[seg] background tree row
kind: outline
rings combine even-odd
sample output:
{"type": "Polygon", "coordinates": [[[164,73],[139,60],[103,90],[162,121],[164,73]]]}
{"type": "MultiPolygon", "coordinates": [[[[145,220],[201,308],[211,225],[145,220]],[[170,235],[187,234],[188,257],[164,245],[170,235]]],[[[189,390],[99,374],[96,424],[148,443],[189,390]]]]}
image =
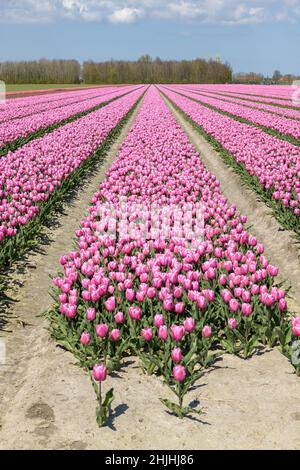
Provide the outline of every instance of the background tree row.
{"type": "Polygon", "coordinates": [[[42,59],[38,61],[4,62],[0,63],[0,79],[10,84],[22,84],[26,83],[41,84],[68,84],[79,83],[81,74],[81,67],[78,61],[74,60],[50,60],[42,59]]]}
{"type": "Polygon", "coordinates": [[[174,60],[164,61],[159,58],[152,60],[149,54],[141,57],[138,61],[118,61],[112,60],[98,63],[91,61],[84,62],[83,67],[83,79],[85,83],[103,83],[107,84],[116,83],[196,83],[222,83],[231,82],[232,78],[232,70],[229,64],[224,64],[218,59],[214,60],[212,59],[207,61],[203,59],[175,61],[174,60]]]}

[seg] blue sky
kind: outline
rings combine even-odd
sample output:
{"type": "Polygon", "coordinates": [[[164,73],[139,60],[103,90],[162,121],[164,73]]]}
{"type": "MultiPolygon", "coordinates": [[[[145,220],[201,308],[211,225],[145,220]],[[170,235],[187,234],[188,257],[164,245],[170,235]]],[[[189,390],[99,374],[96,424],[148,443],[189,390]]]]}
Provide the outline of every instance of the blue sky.
{"type": "Polygon", "coordinates": [[[146,53],[166,59],[173,59],[202,57],[206,58],[219,56],[231,63],[235,72],[242,71],[254,71],[272,74],[275,68],[287,73],[300,74],[300,0],[167,0],[113,0],[0,0],[0,61],[6,60],[36,59],[41,57],[54,58],[75,58],[81,61],[88,59],[103,60],[112,58],[121,59],[135,59],[146,53]]]}

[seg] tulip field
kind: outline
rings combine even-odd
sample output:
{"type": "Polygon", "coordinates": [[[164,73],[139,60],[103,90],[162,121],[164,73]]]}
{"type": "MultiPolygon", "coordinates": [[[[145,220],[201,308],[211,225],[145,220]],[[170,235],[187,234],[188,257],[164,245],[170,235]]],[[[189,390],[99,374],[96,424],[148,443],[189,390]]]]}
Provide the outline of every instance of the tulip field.
{"type": "MultiPolygon", "coordinates": [[[[239,212],[239,200],[228,200],[223,193],[220,181],[205,165],[201,155],[172,111],[173,107],[195,132],[215,150],[214,159],[221,160],[239,176],[240,182],[270,209],[270,214],[291,237],[295,244],[300,241],[300,105],[293,101],[289,87],[226,85],[176,85],[132,85],[83,90],[8,100],[0,109],[0,282],[0,312],[13,310],[5,276],[38,246],[45,224],[82,180],[98,164],[105,161],[107,153],[131,118],[130,129],[120,143],[115,159],[94,189],[90,204],[84,208],[75,233],[62,233],[74,247],[56,257],[60,267],[54,267],[55,275],[48,285],[51,301],[39,322],[46,321],[52,341],[71,353],[89,379],[95,392],[95,421],[101,428],[109,423],[116,401],[115,390],[128,358],[133,357],[144,375],[164,384],[165,395],[155,397],[166,414],[173,417],[175,425],[190,418],[197,419],[200,437],[202,422],[210,419],[209,410],[200,403],[191,403],[190,394],[206,375],[221,366],[224,355],[232,355],[246,362],[268,350],[279,349],[295,376],[300,376],[300,316],[290,301],[292,294],[276,263],[266,252],[264,242],[254,235],[248,223],[249,214],[239,212]]],[[[290,287],[296,292],[300,283],[290,287]]]]}

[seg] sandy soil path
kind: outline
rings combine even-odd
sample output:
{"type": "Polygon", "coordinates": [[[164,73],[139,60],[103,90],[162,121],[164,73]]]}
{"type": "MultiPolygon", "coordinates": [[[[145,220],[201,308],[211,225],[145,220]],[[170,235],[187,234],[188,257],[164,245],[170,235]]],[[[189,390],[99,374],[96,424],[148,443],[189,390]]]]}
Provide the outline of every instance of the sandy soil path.
{"type": "MultiPolygon", "coordinates": [[[[182,422],[167,413],[159,401],[159,397],[171,397],[168,389],[156,378],[143,375],[136,360],[129,361],[118,375],[108,380],[107,387],[114,386],[116,398],[114,404],[115,410],[108,427],[99,430],[95,422],[95,396],[88,376],[76,365],[72,355],[57,347],[49,337],[46,321],[37,315],[51,303],[48,293],[50,283],[48,275],[57,273],[59,256],[71,247],[70,239],[84,213],[90,199],[104,173],[116,154],[116,145],[104,164],[72,202],[65,207],[65,214],[59,218],[59,225],[48,234],[52,242],[44,246],[44,253],[28,256],[29,267],[22,276],[22,289],[16,288],[20,302],[12,308],[7,329],[12,329],[12,333],[0,333],[7,343],[7,366],[0,366],[0,449],[220,449],[238,449],[269,448],[296,449],[300,447],[300,380],[295,376],[287,360],[276,349],[246,361],[226,355],[216,365],[214,370],[207,372],[193,392],[188,396],[189,400],[199,399],[206,412],[201,421],[187,419],[182,422]]],[[[120,139],[124,138],[128,129],[128,124],[120,139]]]]}

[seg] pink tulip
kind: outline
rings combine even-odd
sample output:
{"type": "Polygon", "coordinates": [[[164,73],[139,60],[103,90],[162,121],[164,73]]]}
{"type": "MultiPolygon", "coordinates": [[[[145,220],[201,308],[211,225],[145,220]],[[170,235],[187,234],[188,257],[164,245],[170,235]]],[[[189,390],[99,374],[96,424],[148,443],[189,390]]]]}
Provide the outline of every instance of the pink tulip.
{"type": "Polygon", "coordinates": [[[229,318],[228,321],[228,326],[231,330],[236,329],[237,325],[237,320],[234,318],[229,318]]]}
{"type": "Polygon", "coordinates": [[[164,316],[161,314],[156,314],[154,317],[154,326],[158,328],[163,325],[164,325],[165,319],[164,321],[164,316]]]}
{"type": "Polygon", "coordinates": [[[150,287],[149,289],[148,287],[147,293],[147,297],[150,299],[154,299],[156,296],[156,289],[154,287],[150,287]]]}
{"type": "Polygon", "coordinates": [[[92,321],[94,321],[96,317],[96,310],[93,308],[88,308],[86,312],[86,316],[87,320],[92,321]]]}
{"type": "Polygon", "coordinates": [[[183,302],[177,302],[175,305],[175,312],[178,314],[182,314],[184,312],[185,306],[183,302]]]}
{"type": "Polygon", "coordinates": [[[251,315],[252,311],[252,307],[251,305],[247,303],[243,303],[241,309],[243,315],[247,317],[251,315]]]}
{"type": "Polygon", "coordinates": [[[112,341],[118,341],[120,338],[121,334],[119,329],[113,329],[110,334],[110,337],[112,341]]]}
{"type": "Polygon", "coordinates": [[[150,327],[149,327],[142,329],[141,334],[141,335],[145,341],[149,342],[153,339],[153,335],[152,328],[150,327]]]}
{"type": "Polygon", "coordinates": [[[275,301],[274,297],[270,294],[264,293],[261,295],[261,299],[262,303],[268,307],[270,307],[274,305],[275,301]]]}
{"type": "Polygon", "coordinates": [[[161,327],[160,325],[158,332],[158,336],[161,340],[166,341],[168,337],[168,330],[167,326],[163,325],[161,327]]]}
{"type": "Polygon", "coordinates": [[[183,382],[185,380],[186,376],[186,371],[184,367],[180,365],[176,365],[173,369],[173,376],[175,380],[179,382],[183,382]]]}
{"type": "Polygon", "coordinates": [[[90,334],[87,332],[83,332],[81,336],[80,341],[82,345],[88,345],[90,342],[90,334]]]}
{"type": "Polygon", "coordinates": [[[114,318],[116,322],[116,323],[121,324],[125,323],[124,322],[124,313],[122,312],[118,312],[114,317],[114,318]]]}
{"type": "Polygon", "coordinates": [[[91,293],[88,291],[83,291],[81,295],[82,295],[83,300],[88,301],[92,300],[91,299],[91,293]]]}
{"type": "Polygon", "coordinates": [[[207,307],[207,302],[205,297],[201,295],[197,298],[196,304],[197,302],[197,307],[202,311],[206,309],[207,307]]]}
{"type": "Polygon", "coordinates": [[[279,301],[278,306],[279,304],[279,309],[281,312],[285,312],[287,309],[287,301],[283,298],[282,297],[279,301]]]}
{"type": "Polygon", "coordinates": [[[133,301],[135,297],[135,293],[133,289],[126,289],[126,294],[125,292],[126,298],[126,300],[131,301],[133,301]]]}
{"type": "Polygon", "coordinates": [[[292,331],[293,335],[299,337],[300,335],[300,317],[296,317],[291,320],[292,326],[292,331]]]}
{"type": "Polygon", "coordinates": [[[74,319],[75,318],[77,313],[77,309],[76,306],[70,305],[71,304],[66,304],[66,308],[65,313],[66,317],[70,319],[74,319]]]}
{"type": "Polygon", "coordinates": [[[98,337],[103,338],[107,336],[109,328],[107,324],[98,324],[100,325],[96,325],[96,332],[98,337]]]}
{"type": "Polygon", "coordinates": [[[269,273],[272,277],[276,277],[277,276],[279,272],[279,268],[276,266],[270,265],[269,264],[267,269],[269,273]]]}
{"type": "Polygon", "coordinates": [[[129,307],[128,312],[129,316],[134,320],[140,320],[142,315],[141,309],[139,307],[135,307],[131,306],[133,307],[129,307]]]}
{"type": "Polygon", "coordinates": [[[226,289],[225,289],[221,291],[221,295],[223,300],[225,301],[223,302],[229,303],[232,298],[232,295],[230,291],[226,289]]]}
{"type": "Polygon", "coordinates": [[[181,341],[185,334],[185,330],[184,326],[180,325],[181,326],[176,325],[172,325],[171,328],[171,335],[173,340],[177,342],[181,341]]]}
{"type": "Polygon", "coordinates": [[[239,304],[237,300],[235,299],[231,299],[229,302],[229,310],[232,312],[237,312],[239,309],[239,304]]]}
{"type": "Polygon", "coordinates": [[[171,299],[165,299],[163,302],[163,307],[167,312],[171,312],[174,308],[174,305],[171,299]]]}
{"type": "Polygon", "coordinates": [[[177,347],[172,350],[171,357],[173,362],[177,363],[181,362],[183,357],[181,349],[177,347]]]}
{"type": "Polygon", "coordinates": [[[98,364],[96,364],[93,368],[93,376],[95,381],[100,382],[105,381],[107,377],[107,370],[106,366],[98,364]]]}
{"type": "Polygon", "coordinates": [[[194,331],[196,324],[194,318],[190,317],[184,321],[184,327],[187,332],[190,333],[193,331],[194,331]]]}
{"type": "Polygon", "coordinates": [[[202,336],[206,338],[207,338],[211,337],[212,333],[212,330],[210,326],[206,325],[202,330],[202,336]]]}
{"type": "Polygon", "coordinates": [[[116,301],[114,296],[111,297],[105,301],[105,307],[108,312],[113,312],[115,310],[116,306],[116,301]]]}

